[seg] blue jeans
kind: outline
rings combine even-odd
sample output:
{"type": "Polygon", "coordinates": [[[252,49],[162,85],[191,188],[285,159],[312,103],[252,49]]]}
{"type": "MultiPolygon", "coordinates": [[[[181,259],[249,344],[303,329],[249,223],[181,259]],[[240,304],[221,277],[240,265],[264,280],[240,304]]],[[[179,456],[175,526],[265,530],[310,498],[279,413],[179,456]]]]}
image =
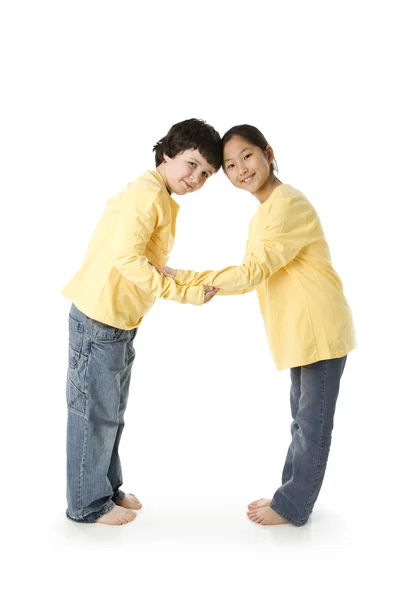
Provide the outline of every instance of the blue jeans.
{"type": "Polygon", "coordinates": [[[135,356],[133,344],[137,329],[127,331],[115,328],[89,318],[72,305],[69,316],[69,363],[66,389],[68,412],[67,435],[67,516],[74,521],[92,523],[115,507],[115,500],[123,497],[121,465],[118,450],[124,424],[124,414],[127,404],[132,364],[135,356]]]}
{"type": "Polygon", "coordinates": [[[291,391],[290,395],[292,416],[293,420],[291,426],[292,441],[289,447],[282,475],[282,485],[275,493],[272,500],[271,508],[295,526],[302,526],[307,522],[322,486],[330,448],[336,403],[339,391],[340,380],[344,369],[347,356],[341,358],[321,361],[311,364],[291,369],[291,391]]]}

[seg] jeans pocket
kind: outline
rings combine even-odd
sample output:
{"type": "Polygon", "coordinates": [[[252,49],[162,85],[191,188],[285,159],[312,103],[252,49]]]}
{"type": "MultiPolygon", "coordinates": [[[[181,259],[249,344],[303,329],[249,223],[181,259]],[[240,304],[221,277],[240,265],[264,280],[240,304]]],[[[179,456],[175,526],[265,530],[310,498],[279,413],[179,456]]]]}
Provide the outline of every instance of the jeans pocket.
{"type": "Polygon", "coordinates": [[[68,376],[66,393],[67,397],[67,403],[68,409],[72,411],[77,413],[82,416],[86,416],[87,408],[87,396],[80,391],[75,385],[72,380],[68,376]]]}
{"type": "Polygon", "coordinates": [[[82,353],[84,330],[83,324],[77,321],[70,316],[69,319],[69,361],[67,381],[67,388],[66,392],[68,408],[76,411],[81,414],[86,415],[87,395],[87,385],[86,378],[87,374],[88,356],[82,353]]]}
{"type": "Polygon", "coordinates": [[[69,347],[79,352],[82,350],[83,342],[83,337],[84,329],[83,324],[79,322],[75,319],[69,315],[69,347]]]}
{"type": "Polygon", "coordinates": [[[122,334],[125,331],[114,327],[98,321],[91,319],[91,336],[93,340],[100,341],[114,341],[118,339],[122,334]]]}

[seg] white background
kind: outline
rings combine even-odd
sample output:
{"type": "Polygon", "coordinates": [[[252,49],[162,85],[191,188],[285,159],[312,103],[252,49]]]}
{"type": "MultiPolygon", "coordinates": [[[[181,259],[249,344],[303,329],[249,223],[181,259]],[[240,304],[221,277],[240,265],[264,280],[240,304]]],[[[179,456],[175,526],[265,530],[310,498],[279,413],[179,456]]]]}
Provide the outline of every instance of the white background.
{"type": "MultiPolygon", "coordinates": [[[[269,597],[314,599],[372,595],[396,598],[395,573],[398,534],[399,394],[398,191],[399,97],[397,92],[399,44],[394,2],[321,1],[317,2],[145,2],[9,2],[2,3],[0,18],[1,69],[2,333],[2,528],[6,576],[1,579],[7,598],[109,598],[123,595],[135,598],[234,598],[269,597]],[[308,526],[258,527],[246,518],[247,502],[275,493],[290,436],[289,371],[277,372],[270,356],[255,293],[241,297],[219,298],[200,308],[158,300],[140,328],[121,452],[126,488],[139,496],[145,507],[131,525],[119,528],[77,525],[65,519],[65,389],[69,304],[59,292],[78,268],[92,232],[108,198],[153,164],[152,145],[177,121],[192,117],[204,118],[221,133],[242,122],[259,126],[275,150],[281,180],[302,190],[317,209],[354,315],[359,347],[349,356],[338,403],[332,448],[324,486],[308,526]]],[[[258,204],[252,196],[235,189],[220,171],[199,193],[176,200],[182,204],[170,266],[200,270],[240,264],[244,253],[248,224],[258,204]]]]}

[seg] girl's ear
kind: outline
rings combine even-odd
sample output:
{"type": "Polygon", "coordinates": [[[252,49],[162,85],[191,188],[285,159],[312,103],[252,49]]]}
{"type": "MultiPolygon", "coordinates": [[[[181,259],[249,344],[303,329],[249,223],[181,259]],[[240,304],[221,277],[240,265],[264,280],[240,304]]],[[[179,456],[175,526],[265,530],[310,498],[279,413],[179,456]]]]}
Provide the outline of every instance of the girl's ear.
{"type": "Polygon", "coordinates": [[[165,153],[163,153],[163,158],[164,162],[168,162],[172,159],[165,153]]]}
{"type": "Polygon", "coordinates": [[[275,157],[274,156],[274,152],[271,146],[269,145],[267,145],[266,148],[266,153],[269,164],[273,164],[271,163],[273,162],[275,157]]]}

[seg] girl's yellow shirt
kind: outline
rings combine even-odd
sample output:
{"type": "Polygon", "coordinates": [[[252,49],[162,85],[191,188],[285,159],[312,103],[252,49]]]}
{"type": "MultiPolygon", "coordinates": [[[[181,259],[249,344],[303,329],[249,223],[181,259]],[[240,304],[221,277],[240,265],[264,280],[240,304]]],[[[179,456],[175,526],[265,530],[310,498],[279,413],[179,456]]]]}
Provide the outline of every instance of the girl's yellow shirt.
{"type": "Polygon", "coordinates": [[[351,311],[344,295],[342,283],[332,266],[329,250],[319,218],[314,208],[303,194],[289,185],[283,184],[276,188],[266,202],[260,205],[250,224],[245,258],[242,265],[228,267],[219,271],[208,271],[201,273],[179,270],[174,281],[181,285],[211,285],[222,289],[219,294],[240,294],[256,289],[271,351],[277,368],[282,369],[305,365],[322,360],[346,356],[356,345],[356,341],[351,311]]]}

